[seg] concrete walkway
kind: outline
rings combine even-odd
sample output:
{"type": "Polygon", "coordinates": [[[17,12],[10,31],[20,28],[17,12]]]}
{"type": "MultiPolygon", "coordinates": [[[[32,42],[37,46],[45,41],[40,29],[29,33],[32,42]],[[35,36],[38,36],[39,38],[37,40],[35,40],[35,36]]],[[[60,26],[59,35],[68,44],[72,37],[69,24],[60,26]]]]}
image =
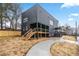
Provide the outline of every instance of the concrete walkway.
{"type": "Polygon", "coordinates": [[[27,56],[51,56],[50,50],[50,46],[57,40],[61,39],[59,38],[51,38],[46,41],[41,42],[32,47],[26,55],[27,56]]]}

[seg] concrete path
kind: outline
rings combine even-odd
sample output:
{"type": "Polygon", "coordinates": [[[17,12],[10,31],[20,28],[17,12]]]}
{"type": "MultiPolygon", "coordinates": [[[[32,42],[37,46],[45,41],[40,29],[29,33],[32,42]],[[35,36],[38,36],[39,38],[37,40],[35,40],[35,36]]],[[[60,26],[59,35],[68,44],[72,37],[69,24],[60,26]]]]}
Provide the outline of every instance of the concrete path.
{"type": "Polygon", "coordinates": [[[27,56],[51,56],[50,50],[50,46],[57,40],[61,39],[59,38],[51,38],[46,41],[41,42],[32,47],[26,55],[27,56]]]}

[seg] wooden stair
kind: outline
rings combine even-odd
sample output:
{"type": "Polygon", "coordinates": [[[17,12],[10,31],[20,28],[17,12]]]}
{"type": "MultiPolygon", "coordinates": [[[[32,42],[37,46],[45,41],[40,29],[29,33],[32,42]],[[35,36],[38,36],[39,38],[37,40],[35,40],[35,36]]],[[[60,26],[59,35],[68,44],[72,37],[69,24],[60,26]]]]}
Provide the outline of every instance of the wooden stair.
{"type": "Polygon", "coordinates": [[[34,29],[30,29],[21,37],[24,39],[30,40],[28,39],[32,38],[30,37],[36,33],[35,31],[34,33],[34,29]]]}
{"type": "Polygon", "coordinates": [[[47,33],[49,32],[44,32],[38,31],[37,33],[36,29],[37,28],[33,29],[29,29],[22,37],[28,40],[35,34],[38,33],[43,33],[41,34],[47,33]]]}
{"type": "Polygon", "coordinates": [[[33,31],[29,32],[26,36],[26,38],[30,39],[32,35],[33,36],[36,32],[31,32],[33,31]]]}

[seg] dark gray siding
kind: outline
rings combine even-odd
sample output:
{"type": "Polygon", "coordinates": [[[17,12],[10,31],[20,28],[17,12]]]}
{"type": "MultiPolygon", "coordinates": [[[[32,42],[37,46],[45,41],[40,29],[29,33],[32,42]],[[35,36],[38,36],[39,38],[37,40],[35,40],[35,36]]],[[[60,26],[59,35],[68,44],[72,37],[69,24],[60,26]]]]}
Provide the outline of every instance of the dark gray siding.
{"type": "Polygon", "coordinates": [[[36,19],[37,15],[37,8],[34,7],[33,9],[33,7],[22,14],[24,15],[21,17],[26,18],[27,17],[29,21],[29,24],[34,23],[38,20],[36,19]]]}
{"type": "Polygon", "coordinates": [[[36,5],[26,11],[22,14],[22,21],[24,18],[28,18],[28,21],[26,25],[28,26],[30,24],[34,23],[38,21],[38,22],[43,24],[49,26],[49,31],[50,33],[53,29],[53,28],[58,26],[58,20],[52,16],[45,10],[39,5],[36,5]],[[53,25],[50,25],[50,19],[53,23],[53,25]]]}

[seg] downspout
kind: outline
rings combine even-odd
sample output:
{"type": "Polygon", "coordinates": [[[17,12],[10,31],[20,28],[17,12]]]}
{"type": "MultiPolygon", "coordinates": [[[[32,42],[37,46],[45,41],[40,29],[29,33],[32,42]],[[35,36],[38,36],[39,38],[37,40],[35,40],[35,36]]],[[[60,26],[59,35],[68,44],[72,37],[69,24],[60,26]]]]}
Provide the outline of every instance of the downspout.
{"type": "Polygon", "coordinates": [[[39,35],[38,32],[38,13],[37,15],[38,11],[38,8],[35,9],[37,9],[36,14],[36,20],[37,26],[36,24],[37,30],[36,29],[37,32],[37,40],[39,35]]]}

